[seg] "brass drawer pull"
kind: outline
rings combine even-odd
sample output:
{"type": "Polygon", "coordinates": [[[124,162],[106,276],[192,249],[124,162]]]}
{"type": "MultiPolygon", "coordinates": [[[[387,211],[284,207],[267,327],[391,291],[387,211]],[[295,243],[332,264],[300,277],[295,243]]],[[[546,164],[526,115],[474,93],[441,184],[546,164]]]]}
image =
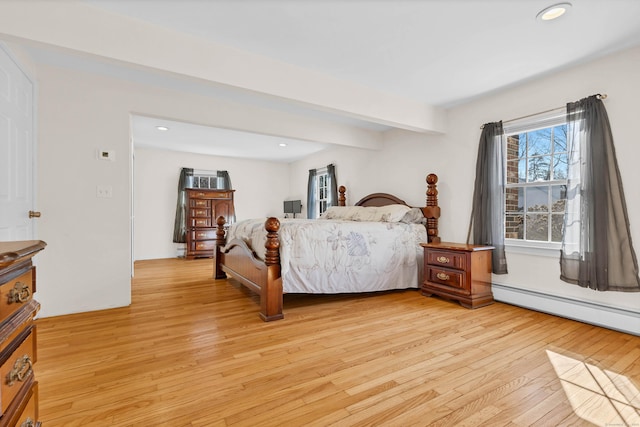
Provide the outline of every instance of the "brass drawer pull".
{"type": "Polygon", "coordinates": [[[25,355],[17,359],[12,370],[8,373],[7,378],[7,385],[11,386],[17,381],[23,382],[27,378],[33,373],[33,364],[29,356],[25,354],[25,355]]]}
{"type": "Polygon", "coordinates": [[[440,272],[441,273],[437,273],[437,275],[436,275],[438,279],[446,281],[450,279],[450,276],[448,274],[440,272]]]}
{"type": "Polygon", "coordinates": [[[439,256],[435,259],[440,263],[449,263],[450,261],[451,260],[447,257],[443,256],[439,256]]]}
{"type": "Polygon", "coordinates": [[[17,303],[23,303],[28,301],[31,295],[30,287],[26,284],[21,282],[16,282],[13,289],[10,290],[8,294],[8,304],[17,303]]]}
{"type": "Polygon", "coordinates": [[[22,427],[35,427],[35,422],[29,417],[19,426],[22,427]]]}

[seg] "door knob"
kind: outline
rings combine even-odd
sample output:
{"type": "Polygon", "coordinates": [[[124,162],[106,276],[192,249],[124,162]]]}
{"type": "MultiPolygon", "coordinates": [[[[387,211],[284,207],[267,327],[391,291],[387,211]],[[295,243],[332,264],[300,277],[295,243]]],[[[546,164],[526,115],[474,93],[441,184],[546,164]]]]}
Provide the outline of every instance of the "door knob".
{"type": "Polygon", "coordinates": [[[30,209],[29,214],[29,218],[40,218],[41,216],[41,212],[35,211],[31,211],[30,209]]]}

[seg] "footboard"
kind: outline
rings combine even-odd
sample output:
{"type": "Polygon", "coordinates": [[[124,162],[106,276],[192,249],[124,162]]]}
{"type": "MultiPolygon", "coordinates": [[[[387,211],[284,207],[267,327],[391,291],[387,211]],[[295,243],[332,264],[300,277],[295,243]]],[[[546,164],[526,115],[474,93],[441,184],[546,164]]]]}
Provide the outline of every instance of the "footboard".
{"type": "Polygon", "coordinates": [[[245,242],[237,239],[231,240],[225,249],[226,240],[224,228],[225,220],[222,216],[217,219],[217,241],[215,255],[215,267],[214,271],[216,280],[225,278],[227,273],[260,296],[261,309],[260,316],[264,321],[278,320],[284,318],[282,310],[283,302],[282,280],[280,273],[280,265],[278,232],[280,224],[277,218],[271,217],[266,220],[265,225],[267,232],[267,240],[265,244],[266,254],[264,262],[257,258],[256,254],[249,248],[245,242]]]}

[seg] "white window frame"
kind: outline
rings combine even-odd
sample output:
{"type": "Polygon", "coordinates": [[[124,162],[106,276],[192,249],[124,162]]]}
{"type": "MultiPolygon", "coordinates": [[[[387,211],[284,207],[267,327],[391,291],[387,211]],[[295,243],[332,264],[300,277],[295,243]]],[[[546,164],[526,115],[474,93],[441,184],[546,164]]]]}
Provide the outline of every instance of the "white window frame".
{"type": "Polygon", "coordinates": [[[329,206],[329,179],[328,170],[325,166],[325,168],[317,169],[315,179],[315,218],[319,218],[326,210],[329,206]]]}
{"type": "MultiPolygon", "coordinates": [[[[547,112],[504,124],[505,144],[507,144],[508,136],[521,133],[531,132],[537,130],[544,129],[566,124],[566,110],[563,108],[547,112]]],[[[505,238],[505,247],[507,252],[528,254],[553,257],[558,257],[562,244],[561,242],[526,240],[505,238]]],[[[510,188],[520,188],[540,186],[548,186],[550,189],[553,185],[566,184],[566,180],[560,180],[520,183],[514,184],[505,184],[505,189],[510,188]]],[[[503,221],[503,233],[506,233],[506,220],[507,216],[506,203],[506,190],[503,201],[504,210],[503,221]]],[[[506,146],[504,150],[505,156],[505,168],[507,165],[508,155],[506,146]]],[[[549,219],[549,230],[551,230],[551,216],[549,219]]],[[[521,213],[526,216],[526,210],[521,213]]]]}

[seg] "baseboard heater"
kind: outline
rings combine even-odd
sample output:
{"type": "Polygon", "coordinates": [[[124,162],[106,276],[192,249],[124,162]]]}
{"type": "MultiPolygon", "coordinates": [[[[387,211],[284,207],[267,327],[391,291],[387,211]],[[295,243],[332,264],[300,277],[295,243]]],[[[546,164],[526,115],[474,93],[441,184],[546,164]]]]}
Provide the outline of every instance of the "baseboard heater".
{"type": "Polygon", "coordinates": [[[640,313],[629,310],[571,298],[562,296],[551,295],[544,293],[515,287],[510,285],[493,283],[492,288],[495,300],[506,303],[586,323],[640,336],[640,313]]]}

